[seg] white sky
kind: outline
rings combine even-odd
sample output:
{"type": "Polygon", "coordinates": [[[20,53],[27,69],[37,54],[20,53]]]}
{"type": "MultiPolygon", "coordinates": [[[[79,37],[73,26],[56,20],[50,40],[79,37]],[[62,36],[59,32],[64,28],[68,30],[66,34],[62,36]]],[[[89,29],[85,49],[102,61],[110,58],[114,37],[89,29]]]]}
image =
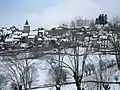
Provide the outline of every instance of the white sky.
{"type": "MultiPolygon", "coordinates": [[[[54,26],[59,25],[59,24],[68,22],[76,16],[83,16],[85,18],[93,19],[101,13],[105,13],[108,14],[108,17],[111,17],[120,13],[120,5],[119,7],[120,0],[55,0],[51,0],[47,2],[46,4],[47,0],[43,1],[45,0],[29,0],[29,2],[27,2],[28,0],[25,3],[24,0],[21,0],[22,4],[21,3],[21,7],[17,8],[16,9],[17,4],[14,8],[15,9],[11,9],[12,11],[8,13],[2,11],[4,16],[0,15],[0,16],[4,17],[2,18],[0,17],[1,20],[0,25],[8,26],[15,25],[21,29],[25,21],[25,19],[28,19],[32,28],[37,28],[42,26],[46,28],[50,28],[54,26]],[[25,7],[25,4],[27,8],[25,8],[25,11],[23,7],[25,7]],[[40,5],[38,4],[36,3],[40,3],[40,5]],[[19,10],[19,11],[16,10],[20,9],[19,10]],[[33,6],[32,4],[33,2],[33,6]]],[[[8,10],[10,9],[6,7],[8,10]]],[[[13,0],[11,1],[16,1],[14,0],[13,0]]]]}

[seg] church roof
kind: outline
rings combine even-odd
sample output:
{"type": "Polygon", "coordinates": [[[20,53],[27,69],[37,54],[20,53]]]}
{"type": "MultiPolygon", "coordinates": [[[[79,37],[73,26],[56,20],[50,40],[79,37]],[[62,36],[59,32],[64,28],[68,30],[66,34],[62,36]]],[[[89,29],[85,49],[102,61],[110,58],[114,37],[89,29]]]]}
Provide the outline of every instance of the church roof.
{"type": "Polygon", "coordinates": [[[26,20],[25,25],[29,25],[28,20],[26,20]]]}

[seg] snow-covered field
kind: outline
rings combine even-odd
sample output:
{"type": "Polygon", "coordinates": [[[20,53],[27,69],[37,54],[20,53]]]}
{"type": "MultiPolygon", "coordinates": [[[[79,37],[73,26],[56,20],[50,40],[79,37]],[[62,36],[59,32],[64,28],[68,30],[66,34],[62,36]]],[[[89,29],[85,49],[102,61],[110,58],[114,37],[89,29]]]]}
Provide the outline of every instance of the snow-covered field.
{"type": "MultiPolygon", "coordinates": [[[[48,84],[49,82],[49,74],[47,69],[49,68],[49,64],[44,60],[41,60],[41,58],[37,59],[39,60],[34,60],[34,63],[36,63],[36,67],[38,68],[38,74],[39,74],[37,78],[38,81],[33,85],[33,87],[37,87],[41,86],[45,84],[48,84]]],[[[86,64],[94,64],[96,69],[100,67],[99,66],[98,64],[100,60],[98,56],[99,55],[94,55],[90,54],[92,55],[88,55],[86,60],[86,64]]],[[[117,66],[115,66],[106,71],[108,72],[107,75],[108,76],[110,76],[110,80],[108,81],[115,81],[114,77],[117,75],[119,79],[118,81],[120,81],[120,72],[117,68],[117,66]],[[109,73],[111,72],[112,74],[109,73]]],[[[110,60],[115,60],[115,56],[109,55],[102,55],[101,57],[103,61],[108,62],[112,61],[110,60]]],[[[66,85],[62,86],[62,88],[60,89],[65,90],[76,90],[76,88],[75,84],[73,85],[66,85]]],[[[110,85],[111,89],[109,90],[120,90],[120,85],[110,85]]],[[[68,57],[66,55],[64,58],[64,62],[70,65],[71,67],[71,63],[68,57]]],[[[55,87],[50,87],[52,88],[43,88],[33,89],[36,90],[55,90],[55,87]]],[[[88,80],[93,78],[92,75],[90,76],[84,77],[83,80],[88,80]]],[[[85,51],[84,49],[80,49],[80,54],[84,53],[85,51]]],[[[79,57],[80,61],[80,63],[79,61],[81,67],[82,63],[82,57],[79,57]]],[[[6,90],[11,90],[7,88],[9,88],[9,86],[8,84],[6,88],[3,89],[6,90]]],[[[74,82],[73,76],[72,78],[71,76],[70,81],[74,82]]],[[[67,50],[67,52],[71,52],[71,50],[67,50]]],[[[94,90],[96,90],[96,88],[91,89],[94,90]]],[[[52,84],[54,83],[49,83],[52,84]]],[[[92,85],[91,83],[90,85],[92,85]]],[[[57,56],[56,57],[57,59],[57,56]]],[[[72,72],[71,73],[72,75],[72,72]]]]}

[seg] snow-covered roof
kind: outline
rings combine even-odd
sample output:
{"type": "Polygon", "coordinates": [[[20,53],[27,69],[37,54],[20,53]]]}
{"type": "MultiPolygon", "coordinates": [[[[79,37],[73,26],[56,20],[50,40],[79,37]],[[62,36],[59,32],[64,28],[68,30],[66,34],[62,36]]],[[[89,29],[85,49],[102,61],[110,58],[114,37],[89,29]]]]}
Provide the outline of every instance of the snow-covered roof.
{"type": "Polygon", "coordinates": [[[52,40],[49,38],[45,37],[44,40],[47,41],[52,40]]]}
{"type": "Polygon", "coordinates": [[[90,26],[84,26],[84,28],[90,28],[90,26]]]}
{"type": "Polygon", "coordinates": [[[20,36],[16,35],[12,35],[13,38],[21,38],[21,34],[20,36]]]}
{"type": "Polygon", "coordinates": [[[78,32],[76,33],[82,35],[84,33],[82,32],[78,32]]]}
{"type": "Polygon", "coordinates": [[[38,38],[39,41],[42,41],[42,38],[38,38]]]}
{"type": "Polygon", "coordinates": [[[1,30],[6,31],[7,31],[7,28],[4,28],[1,30]]]}
{"type": "Polygon", "coordinates": [[[35,36],[31,35],[33,36],[28,36],[29,40],[31,38],[35,38],[35,36]]]}
{"type": "Polygon", "coordinates": [[[107,34],[107,36],[112,36],[112,34],[107,34]]]}
{"type": "Polygon", "coordinates": [[[94,25],[99,29],[103,28],[102,27],[102,25],[94,25]]]}
{"type": "Polygon", "coordinates": [[[16,35],[19,35],[23,33],[21,31],[17,31],[13,33],[16,35]]]}
{"type": "Polygon", "coordinates": [[[28,36],[28,33],[22,33],[21,37],[22,36],[28,36]]]}
{"type": "Polygon", "coordinates": [[[93,38],[97,38],[99,36],[95,35],[94,34],[93,38]]]}
{"type": "Polygon", "coordinates": [[[88,38],[90,37],[85,37],[86,40],[90,39],[88,38]]]}
{"type": "Polygon", "coordinates": [[[22,47],[26,47],[28,45],[26,43],[22,43],[21,46],[22,47]]]}
{"type": "Polygon", "coordinates": [[[104,25],[104,27],[109,27],[109,24],[105,24],[107,25],[104,25]]]}
{"type": "Polygon", "coordinates": [[[56,36],[56,38],[61,38],[61,36],[56,36]]]}
{"type": "Polygon", "coordinates": [[[4,32],[2,33],[7,33],[9,31],[5,28],[1,30],[4,32]]]}
{"type": "Polygon", "coordinates": [[[7,38],[6,37],[5,42],[13,42],[15,40],[12,38],[7,38]]]}
{"type": "Polygon", "coordinates": [[[17,29],[15,28],[11,28],[12,31],[15,31],[17,29]]]}
{"type": "Polygon", "coordinates": [[[70,40],[66,39],[62,39],[62,41],[63,41],[65,42],[70,40]]]}
{"type": "Polygon", "coordinates": [[[8,29],[7,34],[12,34],[12,32],[13,31],[9,30],[8,29]]]}
{"type": "Polygon", "coordinates": [[[38,35],[38,31],[31,31],[30,30],[29,35],[38,35]]]}
{"type": "Polygon", "coordinates": [[[53,40],[58,40],[56,38],[52,37],[52,38],[49,39],[53,40]]]}
{"type": "Polygon", "coordinates": [[[2,27],[0,27],[0,30],[2,30],[2,27]]]}
{"type": "Polygon", "coordinates": [[[14,41],[21,41],[18,39],[14,39],[14,41]]]}
{"type": "Polygon", "coordinates": [[[81,28],[82,31],[86,30],[82,28],[81,28]]]}
{"type": "Polygon", "coordinates": [[[89,32],[91,31],[87,32],[89,34],[92,32],[89,32]]]}
{"type": "Polygon", "coordinates": [[[42,30],[40,30],[38,31],[44,33],[46,31],[42,30]]]}
{"type": "Polygon", "coordinates": [[[107,39],[107,36],[100,36],[101,39],[107,39]]]}
{"type": "Polygon", "coordinates": [[[61,30],[63,28],[59,27],[57,27],[55,28],[61,30]]]}

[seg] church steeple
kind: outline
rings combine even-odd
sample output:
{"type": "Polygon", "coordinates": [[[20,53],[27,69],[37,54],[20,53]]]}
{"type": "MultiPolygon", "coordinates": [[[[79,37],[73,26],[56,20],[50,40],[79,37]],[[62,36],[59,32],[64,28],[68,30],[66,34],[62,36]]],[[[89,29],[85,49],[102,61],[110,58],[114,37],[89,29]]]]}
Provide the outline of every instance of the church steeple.
{"type": "Polygon", "coordinates": [[[26,20],[25,25],[29,25],[28,20],[26,20]]]}
{"type": "Polygon", "coordinates": [[[29,26],[28,20],[26,20],[23,28],[23,33],[29,33],[30,29],[30,24],[29,26]]]}

